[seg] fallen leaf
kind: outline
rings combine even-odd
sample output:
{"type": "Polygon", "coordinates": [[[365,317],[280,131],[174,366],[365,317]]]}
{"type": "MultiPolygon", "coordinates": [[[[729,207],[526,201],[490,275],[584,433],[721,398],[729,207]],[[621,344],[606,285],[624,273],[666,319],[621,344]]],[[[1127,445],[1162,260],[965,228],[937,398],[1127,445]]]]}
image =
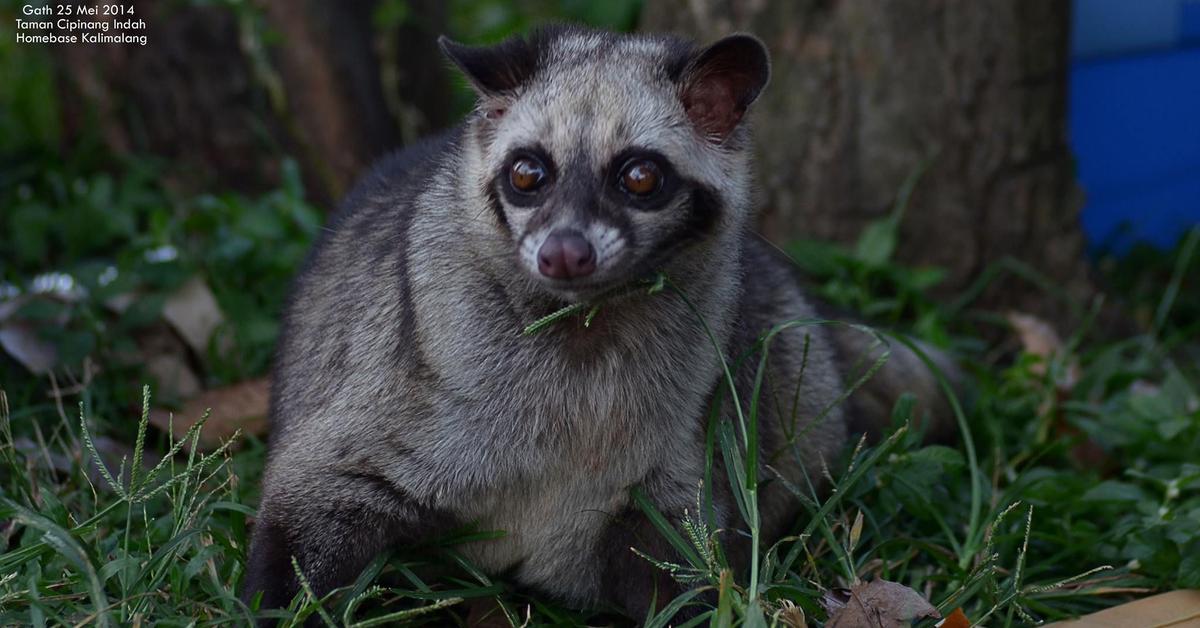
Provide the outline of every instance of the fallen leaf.
{"type": "Polygon", "coordinates": [[[176,439],[182,438],[190,427],[203,416],[206,410],[211,410],[210,416],[200,432],[199,446],[203,449],[211,451],[230,438],[240,429],[243,434],[264,435],[268,428],[267,418],[270,387],[267,377],[210,390],[187,401],[179,411],[173,413],[164,409],[154,409],[150,415],[150,422],[163,431],[171,431],[176,439]]]}
{"type": "Polygon", "coordinates": [[[939,618],[940,614],[927,600],[914,590],[898,583],[878,579],[868,583],[858,583],[851,588],[850,597],[844,606],[831,614],[826,624],[826,628],[858,628],[862,627],[883,628],[904,628],[910,625],[914,620],[928,618],[939,618]]]}
{"type": "MultiPolygon", "coordinates": [[[[1049,365],[1053,360],[1066,358],[1065,368],[1055,374],[1054,393],[1043,398],[1037,409],[1038,417],[1047,417],[1049,426],[1060,436],[1074,438],[1082,433],[1067,420],[1061,406],[1070,396],[1072,391],[1083,375],[1077,356],[1063,356],[1065,348],[1059,335],[1050,324],[1034,316],[1010,311],[1005,317],[1016,332],[1025,352],[1041,358],[1041,362],[1032,365],[1030,369],[1034,374],[1045,375],[1049,365]]],[[[1086,438],[1072,447],[1070,455],[1075,462],[1085,468],[1104,469],[1112,465],[1107,453],[1099,443],[1090,438],[1086,438]]]]}
{"type": "Polygon", "coordinates": [[[162,316],[180,335],[194,352],[203,359],[207,355],[208,343],[217,329],[224,321],[224,316],[207,284],[199,277],[193,277],[168,298],[163,307],[162,316]]]}
{"type": "Polygon", "coordinates": [[[1113,628],[1129,626],[1169,626],[1173,628],[1200,628],[1200,590],[1178,590],[1138,600],[1104,610],[1072,620],[1048,624],[1046,628],[1113,628]]]}
{"type": "Polygon", "coordinates": [[[0,322],[4,321],[14,314],[27,300],[27,297],[17,296],[0,300],[0,322]]]}
{"type": "Polygon", "coordinates": [[[130,350],[112,353],[110,359],[119,363],[141,366],[152,376],[155,398],[161,403],[175,405],[203,393],[202,381],[189,358],[189,348],[176,332],[165,322],[156,322],[136,332],[134,338],[136,345],[130,350]]]}
{"type": "Polygon", "coordinates": [[[33,297],[27,296],[19,296],[0,302],[0,347],[31,373],[39,375],[49,372],[57,362],[57,351],[53,344],[40,337],[34,325],[18,320],[14,315],[33,297]]]}
{"type": "MultiPolygon", "coordinates": [[[[1032,365],[1031,370],[1035,373],[1041,375],[1046,373],[1046,364],[1063,352],[1064,346],[1060,336],[1050,324],[1040,318],[1027,314],[1011,311],[1006,314],[1006,318],[1017,334],[1024,352],[1043,358],[1043,363],[1032,365]]],[[[1071,357],[1061,381],[1056,382],[1059,389],[1065,391],[1071,390],[1081,377],[1081,369],[1076,358],[1071,357]]]]}
{"type": "Polygon", "coordinates": [[[971,624],[961,607],[958,607],[949,615],[944,619],[936,624],[936,628],[970,628],[971,624]]]}
{"type": "Polygon", "coordinates": [[[832,616],[839,610],[843,608],[851,598],[851,593],[850,589],[842,588],[833,588],[835,589],[826,590],[822,595],[820,602],[822,608],[826,611],[827,615],[832,616]]]}
{"type": "Polygon", "coordinates": [[[48,373],[57,362],[57,353],[53,344],[42,339],[33,326],[18,322],[10,322],[0,325],[0,347],[29,371],[36,375],[48,373]]]}
{"type": "Polygon", "coordinates": [[[156,394],[160,397],[170,399],[184,399],[193,397],[201,393],[203,389],[200,379],[182,357],[176,354],[161,354],[148,358],[145,364],[146,372],[152,376],[157,383],[156,394]]]}
{"type": "Polygon", "coordinates": [[[1006,318],[1016,332],[1024,350],[1028,353],[1045,358],[1051,358],[1062,349],[1063,344],[1058,334],[1050,324],[1034,316],[1011,311],[1006,314],[1006,318]]]}

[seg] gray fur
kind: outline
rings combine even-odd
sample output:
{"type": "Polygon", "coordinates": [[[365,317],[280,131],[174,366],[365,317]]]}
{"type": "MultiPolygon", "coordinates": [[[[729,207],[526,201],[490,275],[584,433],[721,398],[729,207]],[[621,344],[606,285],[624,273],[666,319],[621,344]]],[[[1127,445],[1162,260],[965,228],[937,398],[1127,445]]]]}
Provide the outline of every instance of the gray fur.
{"type": "MultiPolygon", "coordinates": [[[[747,352],[760,333],[785,320],[819,317],[785,261],[751,233],[752,175],[746,123],[722,138],[697,130],[679,97],[699,51],[674,38],[565,29],[540,33],[513,54],[526,54],[499,76],[474,76],[481,107],[456,131],[383,162],[349,197],[296,281],[278,354],[272,403],[273,436],[245,592],[264,591],[270,605],[285,604],[296,585],[280,567],[293,553],[318,591],[346,584],[371,557],[391,544],[425,540],[459,523],[506,531],[507,536],[461,548],[474,563],[493,572],[511,569],[514,580],[580,606],[608,602],[641,616],[652,592],[607,590],[616,570],[654,569],[627,550],[633,536],[616,533],[618,521],[637,523],[628,492],[637,485],[672,519],[693,507],[704,470],[704,423],[721,375],[716,352],[696,317],[676,293],[634,294],[606,303],[589,329],[574,317],[531,337],[521,328],[569,302],[583,301],[661,268],[695,305],[730,361],[747,352]],[[604,199],[604,174],[607,161],[633,145],[661,153],[685,182],[664,208],[641,212],[604,199]],[[541,207],[514,207],[492,184],[511,149],[536,143],[557,163],[557,179],[541,207]],[[533,252],[551,228],[577,226],[598,250],[597,272],[586,281],[569,284],[539,278],[533,252]]],[[[769,379],[774,389],[764,400],[763,439],[774,468],[798,480],[804,471],[813,476],[846,445],[851,417],[836,406],[818,426],[807,425],[844,391],[838,334],[810,325],[785,332],[771,346],[769,379]]],[[[763,519],[776,534],[795,519],[796,504],[773,482],[762,495],[763,519]]],[[[718,491],[721,527],[738,527],[737,512],[725,492],[718,491]]],[[[742,399],[749,399],[749,368],[738,376],[742,399]]],[[[478,59],[458,59],[468,72],[479,72],[478,59]]],[[[446,43],[450,55],[480,54],[446,43]]],[[[629,581],[659,583],[654,575],[629,581]]]]}

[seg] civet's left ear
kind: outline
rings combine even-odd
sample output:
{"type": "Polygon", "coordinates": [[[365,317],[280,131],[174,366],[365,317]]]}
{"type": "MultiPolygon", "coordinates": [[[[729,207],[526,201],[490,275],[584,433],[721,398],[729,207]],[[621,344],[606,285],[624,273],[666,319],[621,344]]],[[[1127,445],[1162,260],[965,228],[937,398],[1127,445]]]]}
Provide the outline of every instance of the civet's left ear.
{"type": "Polygon", "coordinates": [[[680,77],[682,103],[690,119],[705,136],[716,143],[723,142],[739,124],[748,108],[756,99],[769,80],[770,72],[769,54],[761,41],[751,35],[737,34],[723,38],[701,51],[688,62],[680,77]]]}
{"type": "Polygon", "coordinates": [[[512,37],[498,44],[487,46],[468,46],[453,41],[443,35],[437,41],[444,55],[461,70],[481,98],[501,98],[512,95],[533,76],[537,68],[538,52],[534,44],[518,36],[512,37]]]}

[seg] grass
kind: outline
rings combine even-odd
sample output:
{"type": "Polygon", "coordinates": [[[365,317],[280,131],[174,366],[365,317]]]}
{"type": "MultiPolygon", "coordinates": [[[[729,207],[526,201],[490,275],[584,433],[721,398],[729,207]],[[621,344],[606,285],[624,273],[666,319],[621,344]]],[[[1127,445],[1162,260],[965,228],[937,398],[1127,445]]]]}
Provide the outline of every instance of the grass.
{"type": "MultiPolygon", "coordinates": [[[[928,164],[921,164],[902,188],[896,210],[849,248],[801,241],[787,250],[813,279],[817,295],[884,328],[902,330],[963,355],[974,395],[956,416],[963,437],[955,447],[925,445],[908,425],[911,401],[896,404],[893,434],[875,446],[855,442],[826,474],[827,491],[789,485],[806,511],[786,538],[760,543],[750,571],[730,571],[707,510],[715,483],[732,483],[745,533],[758,540],[757,400],[766,385],[760,374],[773,334],[835,322],[794,320],[766,333],[755,354],[727,357],[726,369],[757,369],[759,385],[732,422],[711,417],[707,449],[710,473],[685,526],[673,529],[644,499],[634,496],[686,561],[675,565],[645,557],[685,581],[717,591],[719,603],[696,622],[732,626],[819,624],[828,618],[820,600],[858,581],[883,578],[912,586],[945,613],[960,606],[973,622],[997,626],[1024,625],[1084,613],[1160,590],[1200,586],[1200,316],[1200,230],[1168,254],[1141,247],[1121,257],[1098,255],[1110,296],[1121,301],[1137,330],[1117,337],[1096,323],[1097,304],[1075,304],[1070,336],[1049,355],[1026,353],[998,314],[973,309],[974,298],[993,281],[1017,278],[1051,299],[1064,299],[1036,271],[1011,260],[1000,261],[958,297],[939,304],[927,295],[945,274],[939,269],[898,266],[891,257],[908,196],[928,164]],[[729,460],[727,477],[712,477],[711,463],[729,460]]],[[[294,164],[284,163],[281,189],[258,197],[227,194],[181,196],[162,185],[160,164],[151,158],[115,159],[88,140],[63,153],[50,57],[0,37],[0,60],[9,84],[0,101],[0,252],[0,300],[15,287],[28,292],[41,278],[68,277],[84,289],[78,299],[37,299],[18,313],[58,350],[53,378],[32,377],[0,351],[0,625],[243,625],[257,612],[237,599],[266,448],[253,436],[206,455],[194,448],[196,430],[179,442],[147,426],[147,376],[139,364],[120,361],[160,319],[164,298],[193,275],[206,279],[229,322],[221,331],[233,348],[190,357],[211,387],[265,372],[286,284],[318,227],[319,213],[306,204],[294,164]],[[137,295],[131,307],[115,314],[105,302],[121,293],[137,295]]],[[[622,621],[607,609],[571,610],[475,568],[454,549],[463,542],[495,537],[496,531],[462,529],[430,543],[377,558],[356,582],[321,605],[306,592],[278,616],[285,625],[309,619],[361,627],[393,623],[460,625],[487,612],[511,625],[591,625],[622,621]]],[[[557,12],[592,23],[627,28],[639,2],[534,4],[537,11],[521,13],[492,0],[455,0],[451,10],[451,29],[466,41],[494,40],[557,12]]],[[[373,18],[389,29],[404,18],[405,2],[387,1],[373,18]]],[[[644,621],[658,627],[696,596],[690,593],[644,621]]],[[[531,332],[558,319],[531,322],[531,332]]],[[[674,290],[665,279],[650,289],[674,290]]],[[[904,342],[879,332],[880,342],[904,342]]]]}
{"type": "MultiPolygon", "coordinates": [[[[894,410],[895,432],[876,446],[857,444],[828,476],[831,492],[790,486],[807,511],[791,535],[772,544],[759,543],[748,574],[730,572],[708,519],[704,490],[685,528],[676,530],[635,495],[687,563],[656,563],[687,581],[718,591],[720,604],[692,625],[778,625],[799,612],[816,624],[825,617],[821,597],[862,580],[882,578],[906,584],[928,597],[944,614],[960,606],[974,622],[1006,626],[1067,617],[1159,590],[1200,586],[1200,468],[1193,455],[1200,443],[1200,405],[1193,356],[1195,339],[1171,312],[1194,295],[1180,288],[1193,267],[1198,231],[1180,246],[1146,332],[1127,338],[1094,341],[1094,330],[1082,328],[1048,359],[1026,354],[994,359],[981,352],[969,360],[976,399],[958,417],[964,437],[958,447],[925,446],[907,425],[912,401],[904,398],[894,410]]],[[[78,412],[13,412],[0,398],[0,532],[8,548],[0,558],[0,625],[242,624],[255,613],[236,598],[265,448],[255,440],[205,455],[148,430],[144,412],[125,454],[98,435],[85,391],[78,412]]],[[[503,614],[512,625],[557,625],[615,621],[611,613],[566,609],[474,568],[453,549],[457,543],[489,537],[489,531],[460,530],[439,541],[377,559],[354,585],[330,597],[323,608],[306,593],[279,615],[286,623],[318,613],[323,622],[362,626],[393,622],[463,624],[482,608],[503,614]]],[[[729,478],[709,476],[706,484],[732,482],[746,533],[758,541],[756,415],[770,339],[785,328],[837,323],[794,320],[765,334],[756,354],[726,360],[728,379],[737,368],[756,368],[756,391],[732,421],[711,418],[708,458],[731,461],[729,478]]],[[[672,612],[694,600],[690,594],[672,602],[647,625],[667,626],[672,612]]],[[[930,316],[923,302],[906,304],[910,324],[930,316]]],[[[909,289],[890,278],[869,277],[899,294],[909,289]]],[[[955,330],[955,319],[937,319],[939,328],[955,330]]],[[[825,274],[824,289],[845,278],[825,274]]]]}

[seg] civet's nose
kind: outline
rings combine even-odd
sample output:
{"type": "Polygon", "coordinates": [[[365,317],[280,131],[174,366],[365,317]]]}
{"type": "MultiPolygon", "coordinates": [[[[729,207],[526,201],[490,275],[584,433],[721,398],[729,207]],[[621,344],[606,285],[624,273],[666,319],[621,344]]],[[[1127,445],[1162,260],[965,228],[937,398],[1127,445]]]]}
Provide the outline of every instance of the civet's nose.
{"type": "Polygon", "coordinates": [[[558,230],[548,235],[538,252],[538,267],[542,275],[556,279],[569,279],[588,276],[595,270],[596,258],[594,249],[585,237],[577,231],[569,230],[558,230]]]}

